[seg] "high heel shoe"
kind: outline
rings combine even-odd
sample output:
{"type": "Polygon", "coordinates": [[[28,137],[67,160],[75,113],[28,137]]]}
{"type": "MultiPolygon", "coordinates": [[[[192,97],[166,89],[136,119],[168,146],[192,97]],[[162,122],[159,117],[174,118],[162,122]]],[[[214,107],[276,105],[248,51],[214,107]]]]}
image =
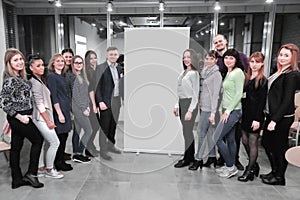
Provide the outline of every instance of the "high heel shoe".
{"type": "Polygon", "coordinates": [[[40,188],[44,186],[44,184],[40,182],[39,181],[37,177],[38,176],[33,175],[29,173],[26,173],[23,178],[23,181],[28,182],[32,187],[36,188],[40,188]]]}
{"type": "Polygon", "coordinates": [[[243,174],[243,175],[238,177],[238,181],[245,182],[249,181],[247,180],[253,181],[254,179],[254,170],[248,170],[246,167],[246,169],[243,174]]]}
{"type": "Polygon", "coordinates": [[[214,164],[214,168],[216,168],[217,162],[217,161],[216,157],[209,157],[207,161],[202,165],[205,167],[210,167],[211,164],[214,164]]]}
{"type": "Polygon", "coordinates": [[[198,170],[199,166],[201,170],[203,166],[203,160],[195,160],[193,163],[188,169],[191,170],[195,171],[198,170]]]}

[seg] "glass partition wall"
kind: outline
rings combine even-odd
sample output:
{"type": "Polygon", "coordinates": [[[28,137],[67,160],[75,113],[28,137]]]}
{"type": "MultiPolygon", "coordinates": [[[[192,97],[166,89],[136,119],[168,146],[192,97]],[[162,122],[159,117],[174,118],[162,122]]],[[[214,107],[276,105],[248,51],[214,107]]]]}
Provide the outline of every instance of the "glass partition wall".
{"type": "MultiPolygon", "coordinates": [[[[285,43],[292,42],[300,47],[299,35],[299,31],[295,30],[299,24],[299,3],[287,4],[282,3],[277,5],[267,5],[262,2],[247,5],[240,2],[230,5],[223,5],[222,9],[218,12],[214,11],[212,2],[199,2],[194,1],[189,5],[185,5],[184,2],[177,2],[173,5],[167,4],[162,16],[158,8],[157,3],[143,3],[130,6],[123,2],[115,2],[114,9],[109,15],[106,9],[105,3],[95,4],[82,3],[78,6],[69,4],[65,4],[59,9],[47,4],[43,7],[40,2],[38,9],[33,5],[17,4],[12,5],[7,13],[15,16],[16,22],[15,29],[11,35],[10,27],[7,32],[7,39],[13,48],[14,41],[16,47],[26,54],[39,53],[44,57],[46,62],[55,53],[66,47],[70,47],[80,54],[87,49],[92,49],[98,51],[101,62],[105,57],[103,53],[107,46],[107,39],[111,39],[111,44],[119,47],[121,54],[124,47],[124,28],[141,27],[159,27],[161,21],[160,17],[163,16],[163,25],[166,27],[190,27],[190,36],[191,40],[190,47],[196,49],[199,53],[201,49],[208,50],[213,47],[212,42],[212,37],[216,26],[215,19],[218,14],[217,27],[218,33],[224,34],[228,40],[228,47],[234,47],[248,56],[255,51],[263,51],[270,61],[266,63],[267,70],[265,75],[269,75],[275,65],[276,54],[279,46],[285,43]]],[[[10,18],[4,15],[7,27],[10,18]]],[[[7,6],[4,6],[4,11],[6,11],[7,6]]],[[[2,4],[6,5],[6,1],[2,4]]]]}

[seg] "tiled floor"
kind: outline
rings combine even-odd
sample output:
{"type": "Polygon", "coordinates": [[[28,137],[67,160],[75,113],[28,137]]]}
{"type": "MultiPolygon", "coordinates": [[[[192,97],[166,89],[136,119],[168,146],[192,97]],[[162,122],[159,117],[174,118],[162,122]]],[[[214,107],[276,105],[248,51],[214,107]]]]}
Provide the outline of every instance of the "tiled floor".
{"type": "MultiPolygon", "coordinates": [[[[196,171],[190,171],[186,168],[180,169],[174,169],[173,164],[179,159],[178,155],[167,156],[169,155],[146,154],[124,153],[120,155],[112,154],[113,161],[103,161],[98,158],[94,158],[91,163],[87,164],[72,163],[74,170],[69,172],[64,173],[64,179],[56,180],[44,178],[39,179],[45,184],[45,188],[37,189],[27,186],[12,190],[11,186],[10,171],[3,155],[0,155],[0,199],[5,200],[100,200],[179,200],[183,199],[194,200],[204,199],[211,200],[247,200],[269,199],[272,200],[300,200],[300,169],[290,165],[288,166],[287,175],[287,186],[270,186],[262,184],[260,180],[255,178],[253,182],[242,183],[238,181],[236,177],[229,179],[219,178],[215,173],[213,168],[206,168],[196,171]]],[[[268,165],[263,149],[260,148],[259,157],[259,161],[262,173],[269,172],[268,165]]],[[[27,164],[28,143],[22,153],[22,167],[25,171],[27,164]]],[[[247,162],[244,151],[242,146],[240,154],[243,165],[247,162]]],[[[119,137],[118,143],[122,143],[122,137],[119,137]]],[[[70,144],[67,149],[70,150],[70,144]]]]}

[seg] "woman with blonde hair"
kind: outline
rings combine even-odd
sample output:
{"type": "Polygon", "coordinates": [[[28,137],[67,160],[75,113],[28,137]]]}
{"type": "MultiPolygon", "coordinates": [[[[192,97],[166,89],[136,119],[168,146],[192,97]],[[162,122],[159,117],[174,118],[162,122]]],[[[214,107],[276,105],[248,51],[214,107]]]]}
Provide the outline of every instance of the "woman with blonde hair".
{"type": "Polygon", "coordinates": [[[50,60],[48,67],[49,72],[46,83],[51,93],[51,100],[54,108],[53,113],[54,121],[56,126],[55,130],[58,136],[60,143],[59,147],[56,154],[55,163],[56,170],[69,171],[73,169],[71,165],[66,163],[64,157],[64,153],[69,132],[72,129],[70,111],[71,113],[71,100],[67,93],[67,89],[68,85],[63,75],[65,68],[65,60],[61,54],[55,54],[50,60]]]}
{"type": "Polygon", "coordinates": [[[12,189],[14,189],[26,185],[31,185],[32,187],[39,188],[44,186],[44,184],[39,182],[37,175],[39,158],[43,142],[43,138],[31,118],[33,110],[33,96],[31,90],[31,83],[26,79],[25,64],[25,59],[23,54],[18,49],[8,49],[5,53],[4,61],[5,65],[3,76],[3,84],[0,96],[0,106],[7,115],[7,120],[11,126],[12,136],[11,141],[10,162],[12,181],[12,189]],[[30,157],[28,169],[23,177],[20,165],[20,154],[23,144],[25,137],[31,142],[30,157]]]}
{"type": "Polygon", "coordinates": [[[295,91],[299,88],[299,70],[298,66],[299,58],[299,48],[294,44],[289,43],[281,46],[278,51],[277,58],[277,72],[268,78],[268,91],[266,107],[266,118],[262,142],[269,160],[271,167],[271,173],[260,175],[263,183],[271,185],[285,185],[285,174],[287,167],[287,162],[285,159],[285,153],[288,148],[288,140],[289,130],[294,120],[295,105],[294,100],[295,91]]]}

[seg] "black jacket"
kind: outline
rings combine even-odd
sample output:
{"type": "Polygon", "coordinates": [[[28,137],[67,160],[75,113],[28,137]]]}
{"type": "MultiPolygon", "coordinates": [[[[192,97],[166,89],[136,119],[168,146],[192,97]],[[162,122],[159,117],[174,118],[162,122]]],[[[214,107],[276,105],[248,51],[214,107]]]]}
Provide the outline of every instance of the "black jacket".
{"type": "Polygon", "coordinates": [[[277,123],[278,122],[285,116],[294,114],[295,110],[294,96],[297,89],[299,89],[299,72],[297,71],[291,71],[293,72],[284,73],[279,76],[272,84],[268,92],[268,96],[269,112],[271,119],[277,123]]]}
{"type": "MultiPolygon", "coordinates": [[[[111,72],[107,62],[105,60],[105,62],[96,67],[96,72],[95,70],[96,76],[96,85],[95,98],[97,106],[98,108],[100,102],[104,102],[108,108],[111,108],[111,100],[113,95],[113,91],[115,86],[111,72]]],[[[119,80],[120,78],[121,71],[119,67],[120,66],[117,66],[118,76],[119,74],[119,80]]]]}

